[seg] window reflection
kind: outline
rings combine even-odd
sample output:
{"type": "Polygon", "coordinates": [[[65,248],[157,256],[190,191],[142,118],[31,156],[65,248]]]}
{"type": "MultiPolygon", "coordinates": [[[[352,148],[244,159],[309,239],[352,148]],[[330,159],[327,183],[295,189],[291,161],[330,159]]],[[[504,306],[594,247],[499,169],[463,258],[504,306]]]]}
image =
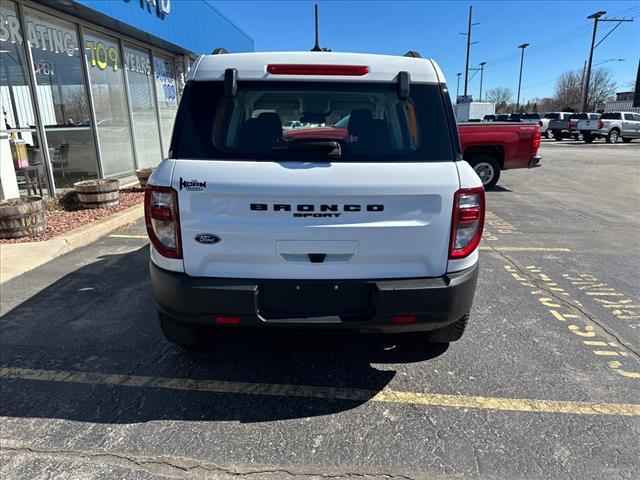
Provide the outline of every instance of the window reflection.
{"type": "Polygon", "coordinates": [[[89,116],[89,106],[85,86],[77,33],[73,24],[30,9],[25,7],[28,32],[27,37],[33,56],[39,107],[44,121],[50,156],[57,187],[72,187],[74,182],[84,179],[96,178],[98,173],[96,153],[89,116]]]}
{"type": "Polygon", "coordinates": [[[120,58],[118,46],[115,40],[88,30],[84,32],[85,50],[91,86],[91,92],[93,101],[104,172],[105,176],[121,175],[134,172],[134,164],[124,82],[124,70],[120,58]]]}
{"type": "Polygon", "coordinates": [[[169,149],[174,122],[176,117],[178,104],[177,95],[177,88],[173,61],[165,57],[155,55],[155,66],[154,70],[160,117],[161,128],[163,136],[163,144],[165,157],[169,149]]]}
{"type": "Polygon", "coordinates": [[[35,125],[35,116],[27,73],[28,62],[24,48],[24,40],[15,3],[2,1],[0,5],[0,103],[6,131],[8,135],[13,164],[15,171],[19,195],[25,196],[44,193],[47,187],[46,173],[43,153],[39,143],[35,125]]]}
{"type": "Polygon", "coordinates": [[[139,168],[154,167],[159,164],[162,158],[155,99],[153,92],[151,60],[149,52],[127,46],[124,50],[124,58],[129,87],[129,94],[133,119],[133,127],[137,158],[139,168]]]}

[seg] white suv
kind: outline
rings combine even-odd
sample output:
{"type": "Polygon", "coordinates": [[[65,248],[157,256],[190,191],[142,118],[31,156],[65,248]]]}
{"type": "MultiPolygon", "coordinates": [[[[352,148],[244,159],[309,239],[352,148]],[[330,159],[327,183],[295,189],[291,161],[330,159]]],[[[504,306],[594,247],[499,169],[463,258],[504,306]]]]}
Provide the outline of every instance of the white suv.
{"type": "Polygon", "coordinates": [[[431,342],[457,341],[465,330],[478,277],[478,246],[483,231],[485,200],[481,180],[462,158],[452,105],[442,72],[433,60],[409,57],[322,52],[215,54],[200,57],[191,68],[177,116],[169,155],[151,175],[145,197],[146,224],[151,243],[151,277],[163,332],[168,341],[187,347],[201,343],[204,329],[277,328],[317,330],[345,329],[362,332],[428,332],[419,338],[431,342]],[[283,131],[283,122],[299,121],[312,126],[283,131]]]}

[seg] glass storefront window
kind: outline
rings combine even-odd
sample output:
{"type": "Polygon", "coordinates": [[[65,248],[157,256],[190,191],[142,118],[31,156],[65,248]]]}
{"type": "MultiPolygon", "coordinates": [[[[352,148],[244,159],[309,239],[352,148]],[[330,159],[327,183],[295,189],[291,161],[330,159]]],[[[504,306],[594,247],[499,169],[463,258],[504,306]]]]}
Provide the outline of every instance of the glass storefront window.
{"type": "Polygon", "coordinates": [[[106,176],[119,176],[129,173],[133,173],[135,167],[131,141],[130,121],[128,117],[123,67],[120,57],[118,45],[116,40],[88,30],[84,30],[85,54],[89,71],[90,82],[104,174],[106,176]]]}
{"type": "Polygon", "coordinates": [[[154,167],[159,164],[162,159],[156,104],[153,88],[153,82],[150,56],[149,52],[125,45],[124,53],[125,69],[126,67],[129,89],[129,95],[133,120],[133,128],[137,159],[139,168],[154,167]]]}
{"type": "Polygon", "coordinates": [[[26,36],[33,56],[39,107],[43,119],[56,186],[64,188],[72,187],[74,182],[85,179],[97,178],[98,174],[96,152],[89,113],[89,106],[80,54],[80,46],[75,25],[29,8],[25,8],[27,27],[28,31],[26,36]]]}
{"type": "Polygon", "coordinates": [[[154,55],[154,70],[159,109],[161,129],[163,138],[163,150],[165,157],[168,153],[174,123],[176,118],[178,104],[176,79],[173,60],[159,55],[154,55]]]}
{"type": "Polygon", "coordinates": [[[0,2],[0,101],[5,127],[4,133],[9,144],[12,158],[1,159],[14,166],[18,190],[13,193],[25,196],[46,191],[46,173],[43,153],[39,143],[35,123],[35,116],[27,73],[28,62],[24,48],[24,37],[14,2],[0,2]]]}

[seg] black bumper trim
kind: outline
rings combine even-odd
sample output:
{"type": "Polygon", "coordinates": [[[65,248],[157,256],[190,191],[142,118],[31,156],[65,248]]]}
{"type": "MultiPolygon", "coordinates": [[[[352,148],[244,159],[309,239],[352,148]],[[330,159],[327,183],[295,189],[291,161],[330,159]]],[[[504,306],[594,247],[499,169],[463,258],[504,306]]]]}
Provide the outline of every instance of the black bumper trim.
{"type": "Polygon", "coordinates": [[[532,156],[529,163],[528,168],[533,168],[540,167],[541,165],[541,159],[542,157],[538,155],[534,156],[532,156]]]}
{"type": "MultiPolygon", "coordinates": [[[[195,277],[162,269],[150,262],[150,274],[158,309],[184,323],[216,326],[216,316],[235,316],[240,318],[240,324],[225,328],[252,327],[298,329],[349,329],[377,331],[420,331],[444,327],[469,314],[472,304],[478,277],[478,263],[469,269],[433,278],[342,280],[302,280],[246,279],[195,277]],[[309,310],[298,319],[289,317],[273,318],[261,311],[260,291],[268,285],[272,288],[300,283],[303,291],[316,289],[323,294],[320,310],[316,316],[309,310]],[[367,311],[360,314],[345,314],[349,309],[340,304],[344,297],[333,297],[325,291],[328,283],[337,285],[347,291],[369,290],[367,311]],[[394,315],[416,315],[416,323],[399,325],[393,324],[392,319],[394,315]]],[[[296,302],[290,295],[283,299],[282,305],[296,302]]]]}

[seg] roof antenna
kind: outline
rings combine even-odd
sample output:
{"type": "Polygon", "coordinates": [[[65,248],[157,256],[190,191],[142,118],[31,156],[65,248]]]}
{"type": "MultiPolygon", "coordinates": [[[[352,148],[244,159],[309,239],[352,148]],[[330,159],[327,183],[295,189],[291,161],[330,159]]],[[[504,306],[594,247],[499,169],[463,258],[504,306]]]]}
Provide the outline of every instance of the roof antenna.
{"type": "Polygon", "coordinates": [[[311,51],[322,51],[321,47],[319,46],[318,29],[318,5],[319,4],[315,3],[315,44],[311,51]]]}

